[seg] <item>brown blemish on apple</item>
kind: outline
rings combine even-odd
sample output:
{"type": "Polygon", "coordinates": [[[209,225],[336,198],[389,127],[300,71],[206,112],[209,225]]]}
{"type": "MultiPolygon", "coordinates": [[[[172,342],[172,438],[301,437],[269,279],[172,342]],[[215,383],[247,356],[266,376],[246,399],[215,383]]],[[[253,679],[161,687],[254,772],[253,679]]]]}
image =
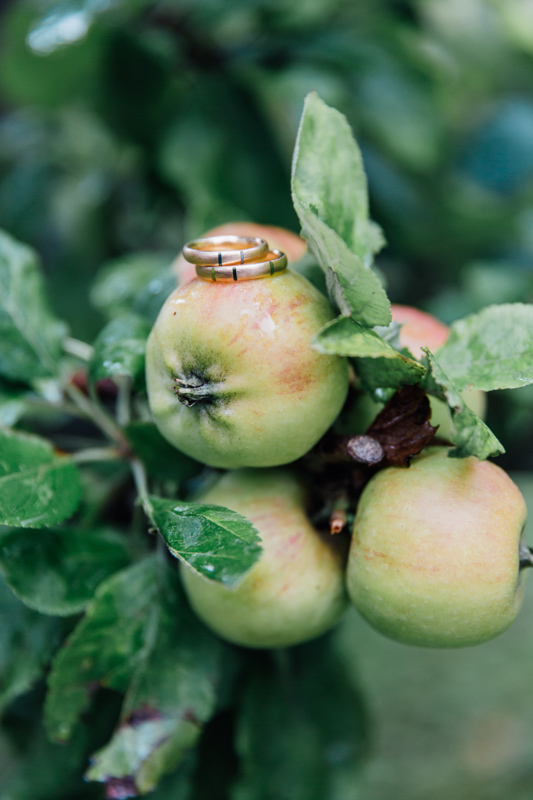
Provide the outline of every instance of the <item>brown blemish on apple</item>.
{"type": "Polygon", "coordinates": [[[296,394],[305,393],[308,388],[314,383],[308,370],[295,368],[291,364],[281,372],[277,383],[282,387],[284,393],[289,395],[296,394]]]}

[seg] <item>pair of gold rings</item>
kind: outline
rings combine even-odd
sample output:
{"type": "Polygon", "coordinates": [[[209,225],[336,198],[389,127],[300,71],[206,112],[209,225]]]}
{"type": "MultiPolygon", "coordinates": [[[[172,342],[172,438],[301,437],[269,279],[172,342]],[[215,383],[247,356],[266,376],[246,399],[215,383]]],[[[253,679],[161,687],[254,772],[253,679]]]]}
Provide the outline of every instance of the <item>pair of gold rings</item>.
{"type": "Polygon", "coordinates": [[[216,282],[221,281],[239,281],[272,276],[281,272],[287,267],[287,256],[279,250],[270,250],[267,242],[259,237],[251,237],[232,235],[201,238],[187,243],[183,249],[183,254],[186,260],[196,265],[196,272],[199,277],[216,282]]]}

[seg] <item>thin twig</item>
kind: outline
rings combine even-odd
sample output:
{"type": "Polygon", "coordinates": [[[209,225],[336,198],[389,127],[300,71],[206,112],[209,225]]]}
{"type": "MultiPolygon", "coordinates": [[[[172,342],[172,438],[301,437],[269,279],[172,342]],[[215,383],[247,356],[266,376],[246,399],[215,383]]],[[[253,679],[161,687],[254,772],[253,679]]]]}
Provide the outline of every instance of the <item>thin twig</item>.
{"type": "Polygon", "coordinates": [[[131,458],[130,464],[139,500],[143,508],[151,523],[153,524],[153,518],[154,510],[149,495],[147,477],[145,468],[142,462],[135,458],[131,458]]]}
{"type": "Polygon", "coordinates": [[[115,379],[118,389],[116,408],[116,414],[118,423],[120,427],[124,427],[129,424],[131,417],[130,409],[131,387],[131,379],[127,376],[116,376],[115,379]]]}
{"type": "Polygon", "coordinates": [[[71,337],[66,337],[63,341],[63,348],[65,352],[78,358],[83,361],[88,362],[91,360],[94,354],[94,348],[85,342],[71,337]]]}
{"type": "Polygon", "coordinates": [[[79,463],[96,462],[100,461],[119,460],[123,459],[123,453],[116,448],[110,447],[109,448],[103,447],[99,448],[95,447],[79,451],[70,455],[70,457],[74,462],[79,463]]]}
{"type": "Polygon", "coordinates": [[[65,393],[71,398],[81,411],[95,423],[111,440],[124,447],[126,443],[123,434],[111,416],[98,403],[87,397],[75,386],[70,383],[65,386],[65,393]]]}

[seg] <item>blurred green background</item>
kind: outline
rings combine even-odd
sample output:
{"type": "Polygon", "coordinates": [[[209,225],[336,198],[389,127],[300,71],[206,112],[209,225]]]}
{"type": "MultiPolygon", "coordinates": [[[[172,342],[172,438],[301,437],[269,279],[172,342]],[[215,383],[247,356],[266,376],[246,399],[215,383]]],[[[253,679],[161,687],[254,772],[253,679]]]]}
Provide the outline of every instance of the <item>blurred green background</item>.
{"type": "MultiPolygon", "coordinates": [[[[298,229],[289,190],[291,156],[305,94],[312,89],[347,115],[364,154],[373,217],[382,225],[389,245],[377,258],[392,301],[420,306],[448,322],[491,303],[533,300],[533,4],[528,0],[170,0],[10,0],[0,13],[0,226],[37,248],[44,261],[55,312],[67,319],[75,336],[92,339],[103,322],[88,290],[102,264],[131,254],[147,265],[170,262],[187,239],[227,220],[244,219],[298,229]]],[[[366,774],[362,797],[372,800],[391,797],[526,798],[533,773],[533,710],[528,683],[533,654],[530,626],[524,612],[519,623],[497,642],[463,653],[427,653],[384,642],[359,622],[342,629],[340,643],[357,663],[378,718],[377,755],[366,774]]],[[[491,394],[488,422],[509,451],[498,462],[507,469],[533,471],[533,388],[491,394]]],[[[533,486],[525,471],[521,482],[533,486]]]]}

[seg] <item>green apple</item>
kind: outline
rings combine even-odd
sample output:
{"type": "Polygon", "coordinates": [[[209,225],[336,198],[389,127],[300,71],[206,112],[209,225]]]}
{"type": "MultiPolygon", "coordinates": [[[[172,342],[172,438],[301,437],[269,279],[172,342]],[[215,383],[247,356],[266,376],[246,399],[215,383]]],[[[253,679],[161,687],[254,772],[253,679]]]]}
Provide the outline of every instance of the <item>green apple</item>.
{"type": "Polygon", "coordinates": [[[504,471],[494,464],[471,457],[463,459],[448,458],[446,448],[430,448],[413,459],[409,468],[389,467],[377,473],[365,487],[358,505],[347,571],[348,592],[355,606],[372,625],[387,636],[409,644],[434,647],[458,647],[480,643],[498,635],[512,623],[520,606],[522,594],[519,565],[519,547],[527,513],[524,500],[518,488],[504,471]]]}
{"type": "Polygon", "coordinates": [[[341,410],[348,390],[348,367],[346,358],[320,354],[311,348],[311,338],[335,315],[329,303],[303,276],[287,270],[277,275],[248,281],[224,283],[196,279],[177,289],[166,301],[153,328],[147,344],[146,367],[148,394],[153,417],[162,434],[175,446],[188,455],[210,466],[225,468],[278,466],[296,460],[312,448],[331,425],[341,410]]]}
{"type": "Polygon", "coordinates": [[[336,624],[348,604],[344,580],[345,551],[342,538],[319,534],[313,526],[306,512],[306,492],[301,481],[286,469],[254,470],[248,469],[228,472],[201,498],[201,502],[226,506],[245,516],[254,523],[262,538],[263,552],[261,557],[236,588],[230,588],[200,576],[184,564],[181,569],[182,582],[192,606],[204,622],[220,636],[234,643],[255,648],[272,648],[290,646],[318,636],[336,624]]]}

